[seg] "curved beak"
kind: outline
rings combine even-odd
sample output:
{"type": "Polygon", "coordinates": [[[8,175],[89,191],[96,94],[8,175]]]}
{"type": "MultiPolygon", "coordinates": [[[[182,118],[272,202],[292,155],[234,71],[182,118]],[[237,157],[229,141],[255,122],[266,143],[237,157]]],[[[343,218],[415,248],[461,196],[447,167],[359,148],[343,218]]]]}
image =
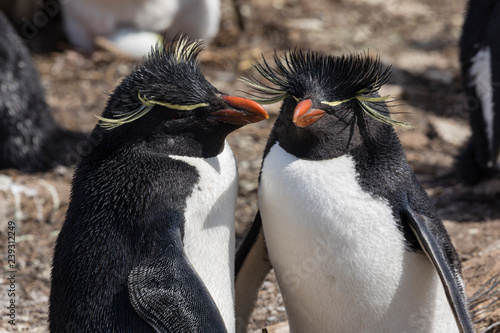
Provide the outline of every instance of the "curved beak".
{"type": "Polygon", "coordinates": [[[296,126],[300,128],[304,128],[309,126],[313,124],[321,118],[326,112],[319,109],[313,108],[313,102],[309,99],[302,101],[298,103],[294,110],[293,117],[293,122],[296,126]]]}
{"type": "Polygon", "coordinates": [[[236,125],[244,125],[261,121],[269,118],[267,111],[258,103],[249,99],[245,98],[225,95],[221,95],[220,97],[232,108],[218,110],[210,113],[210,117],[218,121],[236,125]]]}

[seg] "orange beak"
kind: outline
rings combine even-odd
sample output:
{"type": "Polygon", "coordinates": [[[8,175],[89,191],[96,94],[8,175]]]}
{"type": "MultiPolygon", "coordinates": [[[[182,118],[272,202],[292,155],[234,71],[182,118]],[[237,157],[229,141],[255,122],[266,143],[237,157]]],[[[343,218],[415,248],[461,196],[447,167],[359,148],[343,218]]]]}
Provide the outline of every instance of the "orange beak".
{"type": "Polygon", "coordinates": [[[300,128],[304,128],[309,126],[313,124],[317,121],[323,116],[326,112],[319,109],[313,109],[313,102],[309,99],[302,101],[298,103],[294,110],[293,117],[293,121],[296,126],[300,128]]]}
{"type": "Polygon", "coordinates": [[[236,125],[244,125],[261,121],[269,118],[267,111],[258,103],[249,99],[233,96],[221,95],[220,97],[232,108],[219,110],[211,113],[210,117],[218,121],[236,125]]]}

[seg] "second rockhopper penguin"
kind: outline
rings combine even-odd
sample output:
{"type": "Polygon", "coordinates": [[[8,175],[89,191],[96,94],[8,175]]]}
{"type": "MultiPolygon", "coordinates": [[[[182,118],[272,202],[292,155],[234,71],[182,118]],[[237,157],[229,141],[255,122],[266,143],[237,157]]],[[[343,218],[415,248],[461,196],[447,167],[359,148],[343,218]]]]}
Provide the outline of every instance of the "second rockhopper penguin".
{"type": "Polygon", "coordinates": [[[157,47],[114,91],[92,136],[101,135],[103,140],[80,162],[75,172],[66,220],[57,239],[53,263],[49,318],[51,332],[233,332],[235,328],[233,279],[235,202],[237,193],[238,175],[234,155],[225,139],[228,134],[244,125],[269,118],[266,112],[259,104],[247,99],[222,94],[203,77],[197,62],[197,55],[201,50],[200,43],[182,40],[166,49],[157,47]]]}
{"type": "MultiPolygon", "coordinates": [[[[251,313],[259,287],[272,264],[283,296],[291,332],[383,332],[444,333],[473,331],[463,287],[460,261],[445,229],[425,192],[410,168],[392,124],[406,125],[389,117],[385,101],[389,98],[378,94],[378,90],[389,79],[389,70],[377,59],[364,55],[328,56],[297,50],[286,53],[283,57],[275,56],[276,68],[265,63],[255,66],[271,84],[262,83],[253,78],[248,81],[265,102],[284,101],[265,149],[260,178],[259,195],[259,214],[236,256],[236,314],[239,322],[245,323],[251,313]]],[[[244,324],[238,330],[245,332],[244,324]]]]}

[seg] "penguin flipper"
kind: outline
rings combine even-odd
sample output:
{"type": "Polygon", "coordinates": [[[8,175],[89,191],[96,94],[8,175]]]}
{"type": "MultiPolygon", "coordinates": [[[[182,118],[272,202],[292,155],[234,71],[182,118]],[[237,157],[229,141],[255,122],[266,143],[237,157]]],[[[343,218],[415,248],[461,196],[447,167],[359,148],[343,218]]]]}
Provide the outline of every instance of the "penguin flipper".
{"type": "Polygon", "coordinates": [[[216,333],[227,332],[224,322],[216,305],[203,282],[190,264],[184,252],[181,239],[180,232],[176,232],[172,240],[167,240],[169,245],[161,249],[160,252],[143,261],[130,272],[128,278],[128,286],[131,302],[136,312],[158,332],[211,332],[216,333]]]}
{"type": "Polygon", "coordinates": [[[236,253],[235,264],[235,299],[236,327],[236,332],[246,332],[246,328],[258,297],[258,293],[263,282],[272,267],[265,242],[260,211],[259,211],[256,216],[250,230],[236,253]]]}
{"type": "Polygon", "coordinates": [[[451,308],[457,322],[458,327],[461,333],[473,333],[474,331],[471,321],[462,281],[457,270],[454,271],[451,264],[444,251],[443,247],[440,243],[437,236],[432,232],[434,221],[428,217],[417,213],[411,209],[407,209],[405,216],[410,228],[420,244],[424,252],[431,261],[433,265],[436,269],[442,283],[451,308]]]}

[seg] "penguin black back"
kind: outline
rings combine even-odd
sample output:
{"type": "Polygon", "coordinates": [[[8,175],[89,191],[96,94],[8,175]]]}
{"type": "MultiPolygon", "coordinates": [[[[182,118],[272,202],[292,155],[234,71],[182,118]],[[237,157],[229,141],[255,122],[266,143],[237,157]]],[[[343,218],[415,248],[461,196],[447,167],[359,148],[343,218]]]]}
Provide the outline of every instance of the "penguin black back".
{"type": "Polygon", "coordinates": [[[71,154],[79,143],[87,139],[85,134],[62,129],[55,122],[50,112],[44,96],[44,91],[40,83],[38,74],[32,61],[29,52],[4,15],[0,12],[0,64],[0,169],[13,168],[28,172],[45,171],[57,165],[71,165],[74,161],[71,154]]]}
{"type": "MultiPolygon", "coordinates": [[[[82,332],[226,332],[220,308],[215,304],[203,275],[194,269],[192,263],[197,258],[189,257],[183,246],[192,241],[186,233],[192,223],[187,212],[194,209],[200,215],[207,215],[212,207],[187,207],[188,198],[203,186],[203,175],[196,163],[205,165],[205,159],[217,162],[220,155],[230,151],[224,140],[227,134],[247,123],[265,119],[267,115],[261,106],[246,99],[223,95],[203,77],[197,63],[197,56],[201,49],[200,43],[180,39],[177,44],[165,49],[158,47],[115,89],[98,124],[91,136],[100,135],[103,140],[79,163],[74,176],[70,203],[66,219],[57,241],[53,263],[49,318],[51,332],[64,332],[78,329],[82,332]],[[189,164],[190,158],[194,159],[194,165],[189,164]]],[[[234,226],[234,213],[229,221],[220,221],[234,226]]],[[[218,165],[218,170],[225,170],[225,165],[218,165]]],[[[232,178],[227,183],[238,184],[232,178]]],[[[219,267],[213,263],[213,269],[218,271],[219,267]]],[[[230,296],[232,286],[227,287],[230,296]]]]}

